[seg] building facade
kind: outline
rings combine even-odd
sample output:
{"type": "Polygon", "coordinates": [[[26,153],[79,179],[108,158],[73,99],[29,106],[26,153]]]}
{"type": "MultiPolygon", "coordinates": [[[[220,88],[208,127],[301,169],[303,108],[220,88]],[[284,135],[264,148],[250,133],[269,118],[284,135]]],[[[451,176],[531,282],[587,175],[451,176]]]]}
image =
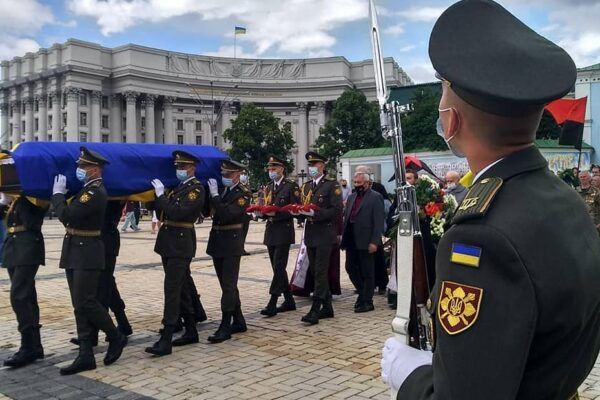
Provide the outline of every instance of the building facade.
{"type": "MultiPolygon", "coordinates": [[[[589,143],[596,150],[600,149],[600,64],[596,64],[588,67],[578,69],[578,74],[575,89],[575,98],[587,97],[586,115],[584,123],[583,141],[589,143]]],[[[600,157],[597,150],[592,157],[592,162],[596,164],[600,163],[600,157]]]]}
{"type": "MultiPolygon", "coordinates": [[[[234,59],[178,53],[130,44],[112,49],[92,43],[71,39],[66,42],[0,63],[0,143],[5,149],[23,141],[60,141],[195,144],[212,144],[226,149],[222,134],[231,124],[243,103],[254,103],[274,113],[283,124],[290,123],[296,144],[291,156],[298,170],[307,168],[303,155],[312,148],[321,128],[327,120],[331,104],[346,88],[357,87],[371,100],[375,99],[374,73],[371,61],[350,62],[343,57],[304,59],[234,59]]],[[[413,83],[392,58],[385,60],[385,70],[388,86],[400,86],[413,83]]]]}

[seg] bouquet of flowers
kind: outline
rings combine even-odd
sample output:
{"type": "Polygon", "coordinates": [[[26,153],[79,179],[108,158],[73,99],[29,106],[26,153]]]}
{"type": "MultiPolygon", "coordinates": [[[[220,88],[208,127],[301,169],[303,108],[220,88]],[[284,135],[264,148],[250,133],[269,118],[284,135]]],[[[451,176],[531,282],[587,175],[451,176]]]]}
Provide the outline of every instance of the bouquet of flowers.
{"type": "Polygon", "coordinates": [[[444,232],[444,227],[447,217],[456,209],[457,205],[456,199],[451,195],[445,195],[438,182],[429,176],[424,174],[418,178],[415,188],[417,203],[419,207],[419,213],[421,217],[426,217],[430,222],[430,226],[432,238],[435,242],[439,241],[444,232]]]}

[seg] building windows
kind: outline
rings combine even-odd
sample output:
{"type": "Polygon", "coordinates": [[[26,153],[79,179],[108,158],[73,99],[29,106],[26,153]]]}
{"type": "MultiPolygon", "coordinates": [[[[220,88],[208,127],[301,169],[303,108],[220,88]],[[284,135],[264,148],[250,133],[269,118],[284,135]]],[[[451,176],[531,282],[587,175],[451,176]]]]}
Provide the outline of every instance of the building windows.
{"type": "Polygon", "coordinates": [[[87,126],[87,113],[83,112],[80,112],[80,118],[79,122],[80,126],[87,126]]]}
{"type": "Polygon", "coordinates": [[[26,124],[25,121],[22,121],[21,126],[22,124],[21,132],[25,132],[26,128],[26,124]]]}
{"type": "Polygon", "coordinates": [[[165,121],[163,117],[161,120],[162,129],[166,128],[165,127],[165,121]]]}
{"type": "Polygon", "coordinates": [[[145,117],[141,117],[141,129],[145,129],[146,125],[146,119],[145,117]]]}
{"type": "Polygon", "coordinates": [[[126,129],[126,125],[127,127],[126,123],[127,121],[126,117],[123,117],[122,120],[122,129],[126,129]]]}
{"type": "Polygon", "coordinates": [[[67,95],[63,93],[62,98],[62,106],[63,108],[66,107],[67,103],[67,95]]]}
{"type": "Polygon", "coordinates": [[[9,126],[9,131],[12,135],[13,129],[13,123],[10,123],[9,126]]]}
{"type": "Polygon", "coordinates": [[[66,142],[67,140],[67,136],[66,132],[63,132],[62,135],[62,142],[66,142]]]}
{"type": "Polygon", "coordinates": [[[145,133],[141,133],[141,143],[146,143],[146,135],[145,133]]]}
{"type": "Polygon", "coordinates": [[[24,114],[25,114],[26,110],[26,104],[27,103],[23,102],[21,104],[21,113],[24,114]]]}
{"type": "Polygon", "coordinates": [[[196,135],[196,145],[202,145],[202,136],[198,135],[197,137],[196,135]]]}
{"type": "Polygon", "coordinates": [[[85,93],[81,93],[79,96],[79,105],[83,106],[87,106],[87,94],[85,93]]]}
{"type": "Polygon", "coordinates": [[[9,117],[12,118],[13,116],[13,107],[9,107],[9,117]]]}
{"type": "Polygon", "coordinates": [[[48,134],[48,141],[50,141],[51,143],[52,139],[52,134],[48,134]]]}
{"type": "Polygon", "coordinates": [[[125,143],[126,143],[126,137],[124,134],[122,137],[122,142],[125,143]]]}
{"type": "Polygon", "coordinates": [[[287,116],[291,116],[291,111],[285,111],[285,115],[287,116]]]}
{"type": "Polygon", "coordinates": [[[195,123],[195,130],[198,131],[202,131],[202,121],[198,120],[196,120],[195,123]]]}
{"type": "Polygon", "coordinates": [[[197,114],[201,114],[201,109],[196,109],[195,112],[197,114]]]}
{"type": "Polygon", "coordinates": [[[51,130],[52,128],[53,119],[52,115],[49,115],[48,117],[48,121],[47,126],[48,124],[48,129],[51,130]]]}
{"type": "Polygon", "coordinates": [[[108,96],[102,96],[101,101],[101,106],[103,109],[107,109],[109,108],[108,103],[108,96]]]}
{"type": "Polygon", "coordinates": [[[83,132],[80,132],[79,137],[80,142],[87,142],[87,133],[83,132]]]}
{"type": "Polygon", "coordinates": [[[52,96],[48,96],[47,102],[48,106],[48,109],[52,109],[53,105],[53,98],[52,96]]]}
{"type": "Polygon", "coordinates": [[[37,141],[35,142],[39,141],[39,138],[36,134],[36,136],[34,136],[34,141],[37,141]]]}
{"type": "Polygon", "coordinates": [[[177,135],[177,144],[178,144],[182,145],[183,143],[183,135],[177,135]]]}
{"type": "Polygon", "coordinates": [[[62,122],[63,126],[66,126],[67,124],[67,113],[65,112],[63,113],[62,114],[62,120],[63,118],[62,122]]]}
{"type": "Polygon", "coordinates": [[[110,128],[109,127],[109,116],[107,115],[102,115],[101,122],[101,128],[106,129],[110,128]]]}
{"type": "Polygon", "coordinates": [[[218,145],[218,141],[217,136],[213,136],[213,146],[217,146],[218,145]]]}
{"type": "Polygon", "coordinates": [[[181,119],[177,119],[177,130],[181,131],[184,130],[184,126],[183,125],[184,121],[181,119]]]}
{"type": "Polygon", "coordinates": [[[179,108],[178,107],[177,112],[182,113],[184,112],[184,109],[183,108],[179,108]]]}
{"type": "Polygon", "coordinates": [[[105,134],[103,134],[101,140],[104,143],[108,143],[109,141],[109,135],[105,134]]]}
{"type": "Polygon", "coordinates": [[[34,112],[38,112],[39,110],[39,103],[36,99],[34,102],[34,112]]]}
{"type": "Polygon", "coordinates": [[[34,120],[34,130],[35,132],[39,131],[39,120],[40,119],[36,118],[34,120]]]}

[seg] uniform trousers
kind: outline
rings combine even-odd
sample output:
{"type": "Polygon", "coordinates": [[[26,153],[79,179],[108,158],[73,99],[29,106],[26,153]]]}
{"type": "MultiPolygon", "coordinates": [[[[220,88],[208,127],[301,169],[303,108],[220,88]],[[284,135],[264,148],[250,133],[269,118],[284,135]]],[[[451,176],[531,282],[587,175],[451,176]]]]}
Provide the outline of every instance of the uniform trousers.
{"type": "Polygon", "coordinates": [[[307,252],[309,260],[309,264],[314,278],[314,283],[313,298],[323,301],[328,301],[331,297],[328,278],[329,263],[332,250],[332,244],[325,245],[314,247],[307,247],[307,252]]]}
{"type": "Polygon", "coordinates": [[[221,308],[222,312],[234,312],[240,307],[241,303],[239,295],[239,291],[237,286],[239,274],[240,262],[241,256],[236,256],[234,257],[213,257],[213,262],[222,292],[221,303],[221,308]]]}
{"type": "Polygon", "coordinates": [[[66,269],[66,274],[76,321],[78,336],[79,340],[91,340],[98,330],[104,331],[109,339],[113,339],[119,335],[117,330],[105,307],[98,300],[98,292],[99,282],[102,270],[66,269]]]}
{"type": "Polygon", "coordinates": [[[188,279],[191,279],[190,268],[191,258],[169,257],[162,257],[163,268],[165,273],[164,284],[164,310],[162,322],[164,326],[175,326],[181,315],[188,315],[193,314],[189,295],[185,295],[188,291],[186,287],[188,279]]]}
{"type": "Polygon", "coordinates": [[[114,276],[114,270],[115,270],[117,255],[105,255],[105,269],[101,271],[98,295],[98,299],[105,308],[110,308],[115,314],[124,312],[125,308],[125,304],[121,297],[120,293],[118,290],[114,276]]]}
{"type": "Polygon", "coordinates": [[[18,330],[22,333],[31,328],[37,328],[39,325],[39,308],[37,300],[37,294],[35,286],[35,277],[39,267],[38,265],[27,265],[8,268],[8,272],[11,283],[10,292],[10,297],[11,305],[16,316],[18,324],[18,330]]]}
{"type": "Polygon", "coordinates": [[[359,250],[351,246],[346,249],[346,270],[353,284],[359,293],[358,299],[358,303],[371,304],[373,300],[374,289],[375,261],[375,253],[369,253],[368,250],[359,250]]]}
{"type": "Polygon", "coordinates": [[[270,288],[269,293],[277,296],[291,291],[288,276],[286,271],[290,248],[290,244],[283,244],[285,245],[267,246],[268,251],[273,272],[273,277],[270,288]]]}

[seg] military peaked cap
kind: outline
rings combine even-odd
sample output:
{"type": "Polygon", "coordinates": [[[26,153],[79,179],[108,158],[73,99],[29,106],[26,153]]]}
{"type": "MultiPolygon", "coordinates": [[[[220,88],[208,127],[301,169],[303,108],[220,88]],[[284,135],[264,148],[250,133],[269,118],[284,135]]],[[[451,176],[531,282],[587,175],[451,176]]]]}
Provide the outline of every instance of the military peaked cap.
{"type": "Polygon", "coordinates": [[[271,155],[268,159],[267,166],[281,166],[285,167],[287,164],[287,162],[275,156],[271,155]]]}
{"type": "Polygon", "coordinates": [[[98,165],[101,166],[109,164],[108,160],[105,159],[102,155],[97,152],[88,149],[83,145],[80,149],[80,154],[77,163],[80,164],[98,165]]]}
{"type": "Polygon", "coordinates": [[[221,163],[221,170],[227,172],[235,172],[240,171],[240,172],[245,170],[249,167],[239,162],[232,160],[222,160],[221,163]]]}
{"type": "Polygon", "coordinates": [[[308,162],[310,163],[319,162],[323,162],[323,163],[327,162],[327,158],[315,152],[311,152],[313,151],[306,153],[305,157],[308,162]]]}
{"type": "Polygon", "coordinates": [[[177,150],[172,153],[172,155],[174,159],[174,164],[186,164],[184,163],[191,164],[195,164],[199,162],[199,159],[195,156],[191,154],[184,151],[178,150],[177,150]]]}

